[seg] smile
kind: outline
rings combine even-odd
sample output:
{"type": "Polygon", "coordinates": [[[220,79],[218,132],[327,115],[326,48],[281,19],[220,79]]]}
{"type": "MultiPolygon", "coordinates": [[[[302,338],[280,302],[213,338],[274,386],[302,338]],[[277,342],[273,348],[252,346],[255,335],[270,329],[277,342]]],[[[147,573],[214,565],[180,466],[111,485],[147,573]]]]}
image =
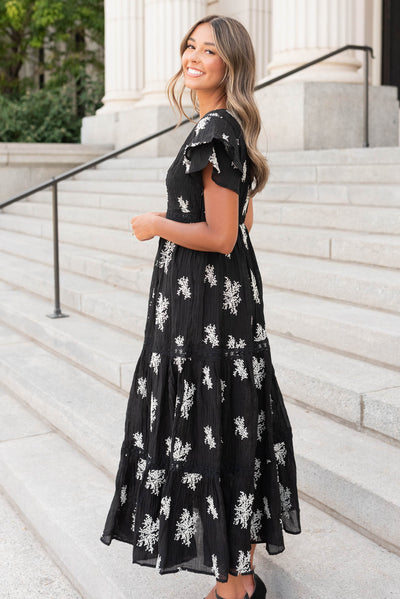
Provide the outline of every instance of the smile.
{"type": "Polygon", "coordinates": [[[189,74],[191,76],[196,77],[200,76],[204,74],[202,71],[189,67],[187,69],[187,74],[189,74]]]}

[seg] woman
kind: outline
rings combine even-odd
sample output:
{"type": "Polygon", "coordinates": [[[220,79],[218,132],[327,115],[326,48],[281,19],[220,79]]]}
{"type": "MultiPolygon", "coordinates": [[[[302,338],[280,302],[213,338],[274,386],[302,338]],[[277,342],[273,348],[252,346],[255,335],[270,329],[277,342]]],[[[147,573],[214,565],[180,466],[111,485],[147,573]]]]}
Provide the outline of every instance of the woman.
{"type": "Polygon", "coordinates": [[[187,570],[215,575],[216,585],[205,599],[260,599],[266,596],[265,584],[252,572],[255,544],[264,542],[269,555],[284,551],[282,528],[293,534],[301,533],[291,426],[274,373],[264,321],[261,278],[249,235],[253,218],[252,196],[263,188],[268,178],[268,165],[256,146],[261,120],[254,100],[255,58],[250,38],[244,27],[233,18],[210,16],[193,25],[181,44],[181,69],[169,82],[168,95],[183,117],[182,92],[176,89],[180,82],[190,89],[193,102],[201,118],[191,131],[167,173],[168,209],[166,213],[151,212],[132,218],[132,229],[139,242],[160,236],[151,285],[144,344],[134,374],[127,410],[125,432],[114,497],[101,540],[108,545],[113,538],[132,544],[134,563],[156,567],[161,574],[187,570]]]}

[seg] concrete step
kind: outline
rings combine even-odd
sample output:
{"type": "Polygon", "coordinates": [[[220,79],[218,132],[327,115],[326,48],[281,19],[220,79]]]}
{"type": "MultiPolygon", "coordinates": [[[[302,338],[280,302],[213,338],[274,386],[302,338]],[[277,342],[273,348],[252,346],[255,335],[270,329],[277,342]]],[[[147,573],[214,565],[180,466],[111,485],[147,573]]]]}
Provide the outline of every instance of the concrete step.
{"type": "MultiPolygon", "coordinates": [[[[399,448],[366,436],[288,402],[287,406],[294,433],[294,446],[298,468],[298,479],[300,492],[326,509],[331,510],[365,535],[389,549],[400,553],[398,528],[392,525],[397,521],[400,508],[400,496],[398,492],[399,474],[397,467],[399,448]]],[[[97,467],[106,456],[105,469],[114,473],[119,453],[118,448],[122,438],[126,402],[111,394],[111,402],[108,407],[105,391],[98,398],[97,381],[92,381],[90,376],[64,364],[53,355],[43,356],[43,350],[28,342],[15,340],[10,345],[11,353],[1,345],[0,369],[5,383],[10,385],[20,398],[45,418],[50,429],[56,427],[85,453],[89,454],[92,461],[97,467]],[[80,393],[71,393],[71,389],[85,388],[86,401],[83,405],[80,393]],[[103,410],[113,415],[110,427],[103,410]],[[60,380],[68,381],[68,385],[60,385],[60,380]],[[37,368],[39,361],[46,368],[37,368]],[[119,440],[114,442],[115,434],[119,440]],[[51,371],[51,377],[46,376],[51,371]]],[[[3,413],[18,412],[17,408],[5,406],[3,413]]],[[[13,437],[18,438],[18,427],[13,437]]]]}
{"type": "Polygon", "coordinates": [[[257,197],[256,201],[263,200],[275,202],[292,203],[304,203],[344,205],[352,205],[386,207],[400,207],[400,184],[389,184],[381,183],[377,184],[349,183],[300,183],[276,183],[269,181],[266,186],[257,197]]]}
{"type": "MultiPolygon", "coordinates": [[[[251,233],[253,245],[259,249],[280,253],[326,258],[338,261],[359,263],[392,268],[400,268],[400,236],[366,234],[322,229],[308,230],[300,227],[262,224],[253,225],[251,233]]],[[[128,224],[126,234],[121,235],[121,231],[88,225],[59,222],[59,239],[65,242],[138,257],[154,257],[158,241],[154,239],[144,244],[133,239],[128,224]]],[[[0,220],[0,228],[52,239],[52,225],[50,220],[35,218],[7,213],[2,213],[0,220]]]]}
{"type": "MultiPolygon", "coordinates": [[[[154,239],[142,244],[132,236],[131,230],[127,228],[126,232],[87,225],[82,225],[74,223],[65,223],[59,222],[59,241],[81,246],[108,251],[112,254],[120,254],[139,259],[145,259],[154,260],[158,245],[158,239],[154,239]]],[[[0,228],[52,240],[52,222],[47,220],[4,213],[0,218],[0,228]]]]}
{"type": "Polygon", "coordinates": [[[300,339],[383,365],[395,368],[400,368],[400,316],[396,314],[390,314],[362,307],[345,304],[331,300],[282,291],[282,292],[271,293],[264,297],[267,329],[273,332],[300,339]]]}
{"type": "MultiPolygon", "coordinates": [[[[86,599],[129,599],[146,596],[149,588],[159,599],[173,599],[176,595],[177,576],[159,576],[155,570],[130,563],[130,546],[116,541],[109,547],[102,545],[99,540],[114,486],[110,478],[93,465],[78,451],[49,427],[44,431],[42,422],[23,407],[14,405],[8,409],[20,412],[18,432],[11,426],[12,439],[0,445],[0,464],[5,489],[42,537],[48,548],[86,599]],[[41,434],[30,436],[30,430],[41,429],[41,434]]],[[[312,505],[302,501],[303,532],[299,535],[285,535],[286,551],[272,559],[260,545],[256,551],[255,562],[258,573],[266,582],[271,599],[336,599],[341,595],[357,599],[388,599],[396,596],[398,584],[399,557],[387,551],[312,505]],[[344,564],[338,572],[337,568],[338,552],[344,564]]],[[[181,571],[179,575],[179,585],[185,597],[205,596],[214,583],[212,577],[181,571]]]]}
{"type": "MultiPolygon", "coordinates": [[[[0,546],[0,571],[3,599],[23,599],[27,597],[47,599],[83,599],[73,587],[53,561],[36,536],[25,523],[21,516],[7,500],[4,494],[0,492],[0,520],[2,524],[2,540],[0,546]]],[[[0,401],[3,407],[3,393],[0,394],[0,401]]]]}
{"type": "MultiPolygon", "coordinates": [[[[352,206],[343,206],[339,212],[336,206],[308,204],[296,205],[284,205],[280,203],[257,201],[255,208],[255,213],[258,224],[263,223],[282,225],[292,225],[309,229],[317,228],[397,235],[400,231],[400,209],[378,207],[352,206]]],[[[93,198],[88,198],[92,205],[88,206],[77,205],[83,203],[80,194],[68,192],[69,197],[74,196],[75,205],[69,205],[60,201],[59,214],[60,221],[84,223],[94,225],[125,229],[131,218],[134,214],[152,210],[162,211],[166,209],[164,198],[144,198],[139,196],[121,197],[122,203],[117,197],[115,202],[109,202],[109,209],[93,205],[93,198]]],[[[51,217],[50,195],[43,201],[33,196],[29,202],[17,203],[8,207],[6,213],[27,215],[41,218],[47,218],[51,217]]],[[[100,204],[98,196],[96,201],[100,204]]]]}
{"type": "MultiPolygon", "coordinates": [[[[46,347],[79,365],[83,365],[87,370],[118,387],[129,388],[133,369],[139,355],[142,344],[140,340],[132,335],[133,331],[127,333],[121,330],[115,331],[110,326],[91,319],[70,309],[62,311],[71,315],[70,318],[51,319],[45,315],[53,313],[53,307],[50,301],[20,290],[14,289],[3,283],[0,290],[0,320],[13,326],[19,331],[27,335],[46,347]]],[[[139,335],[144,331],[138,331],[139,335]]]]}
{"type": "MultiPolygon", "coordinates": [[[[21,290],[11,290],[9,285],[2,283],[0,311],[0,319],[13,324],[18,330],[89,371],[122,389],[129,391],[131,383],[134,365],[140,353],[141,341],[131,336],[132,332],[142,333],[144,329],[147,309],[145,295],[138,296],[128,291],[94,295],[82,293],[81,304],[85,314],[77,313],[68,308],[62,309],[72,317],[59,320],[48,319],[45,315],[53,311],[50,302],[21,290]],[[99,322],[85,318],[86,314],[95,317],[99,322]],[[118,326],[121,330],[110,328],[110,324],[118,326]]],[[[385,436],[389,439],[400,441],[400,374],[392,370],[367,363],[271,333],[269,337],[272,349],[273,363],[280,377],[283,392],[296,401],[341,420],[351,426],[385,436]]]]}
{"type": "MultiPolygon", "coordinates": [[[[110,193],[67,191],[60,191],[58,195],[58,201],[60,208],[64,206],[77,206],[81,208],[98,208],[111,209],[115,211],[119,210],[132,212],[134,210],[138,212],[155,211],[165,211],[166,197],[156,196],[144,196],[132,194],[128,196],[120,194],[110,193]]],[[[7,207],[6,211],[9,212],[12,207],[26,205],[32,203],[51,204],[52,200],[51,192],[44,190],[33,195],[25,201],[7,207]]]]}
{"type": "Polygon", "coordinates": [[[330,259],[336,261],[357,263],[394,268],[400,268],[400,241],[399,236],[355,233],[328,229],[314,229],[310,230],[293,226],[273,225],[255,223],[251,231],[251,237],[254,247],[271,252],[330,259]]]}
{"type": "MultiPolygon", "coordinates": [[[[84,275],[108,284],[148,294],[152,272],[153,262],[149,260],[115,254],[100,250],[60,242],[59,251],[60,268],[66,271],[70,271],[77,274],[84,275]]],[[[50,239],[40,238],[9,231],[3,230],[0,239],[0,251],[7,256],[16,256],[24,259],[29,256],[29,260],[53,266],[52,243],[50,239]]],[[[65,278],[62,283],[65,285],[65,278]]]]}
{"type": "Polygon", "coordinates": [[[93,192],[127,194],[133,194],[147,196],[165,196],[166,190],[165,181],[146,181],[142,180],[136,181],[123,181],[119,180],[113,181],[107,178],[106,180],[97,180],[96,178],[92,180],[86,180],[70,179],[60,182],[59,187],[60,191],[74,191],[93,192]]]}
{"type": "Polygon", "coordinates": [[[276,203],[263,201],[256,201],[254,209],[257,223],[261,222],[274,224],[291,225],[308,228],[323,228],[396,235],[400,232],[400,208],[357,206],[342,206],[339,211],[338,206],[308,204],[302,203],[301,205],[276,203]]]}
{"type": "MultiPolygon", "coordinates": [[[[265,287],[264,298],[267,328],[272,332],[312,343],[369,360],[382,365],[396,368],[400,367],[400,315],[346,304],[331,300],[302,295],[294,292],[279,291],[265,287]]],[[[136,331],[140,335],[144,330],[147,311],[147,294],[137,294],[74,273],[66,272],[60,275],[62,295],[64,305],[119,327],[124,330],[136,331]]],[[[14,256],[0,255],[1,277],[5,281],[51,299],[53,295],[53,274],[51,266],[37,263],[31,264],[28,260],[14,256]]]]}
{"type": "MultiPolygon", "coordinates": [[[[280,254],[257,250],[257,257],[263,280],[268,286],[340,300],[381,310],[396,312],[400,311],[400,279],[397,270],[385,269],[357,264],[349,264],[308,257],[280,254]]],[[[60,265],[62,269],[99,279],[104,282],[147,294],[152,272],[152,262],[148,260],[118,255],[95,249],[81,247],[65,243],[60,243],[60,265]]],[[[52,245],[50,240],[3,230],[0,239],[0,250],[5,253],[51,265],[53,264],[52,245]]]]}

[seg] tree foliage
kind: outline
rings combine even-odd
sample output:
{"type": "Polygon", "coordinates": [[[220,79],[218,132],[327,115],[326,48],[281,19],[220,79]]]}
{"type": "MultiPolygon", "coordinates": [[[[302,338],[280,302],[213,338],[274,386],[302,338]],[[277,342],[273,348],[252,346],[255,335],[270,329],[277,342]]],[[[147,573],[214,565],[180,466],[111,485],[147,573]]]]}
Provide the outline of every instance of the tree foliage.
{"type": "Polygon", "coordinates": [[[104,0],[0,0],[0,92],[9,96],[17,96],[25,92],[28,87],[35,87],[36,82],[30,79],[21,80],[20,75],[22,65],[28,59],[36,66],[36,75],[47,74],[49,86],[57,87],[69,81],[84,78],[83,69],[88,65],[101,76],[103,68],[102,60],[98,58],[98,50],[91,48],[87,42],[91,40],[102,46],[104,34],[104,0]],[[39,49],[44,49],[40,57],[39,49]]]}

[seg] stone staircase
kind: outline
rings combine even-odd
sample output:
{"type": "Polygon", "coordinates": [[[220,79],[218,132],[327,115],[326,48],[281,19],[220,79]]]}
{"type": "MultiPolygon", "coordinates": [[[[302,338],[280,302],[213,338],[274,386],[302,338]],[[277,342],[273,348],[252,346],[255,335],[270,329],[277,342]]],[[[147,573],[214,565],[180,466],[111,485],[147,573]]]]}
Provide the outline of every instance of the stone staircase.
{"type": "MultiPolygon", "coordinates": [[[[256,568],[267,583],[269,599],[400,599],[400,171],[400,147],[270,153],[271,179],[255,202],[255,224],[251,232],[263,279],[266,322],[274,366],[292,423],[302,512],[302,534],[285,536],[286,552],[270,557],[261,545],[256,552],[256,568]]],[[[59,185],[61,305],[70,318],[51,320],[53,290],[51,192],[42,192],[0,213],[0,362],[2,415],[1,478],[6,496],[13,502],[80,596],[90,599],[142,599],[150,589],[162,599],[176,598],[176,577],[160,576],[152,569],[130,564],[130,546],[114,541],[109,549],[99,541],[114,486],[129,388],[142,341],[156,240],[140,243],[130,235],[130,218],[141,211],[165,209],[165,172],[173,158],[117,158],[59,185]]],[[[203,597],[214,583],[210,577],[181,571],[179,597],[203,597]]]]}

